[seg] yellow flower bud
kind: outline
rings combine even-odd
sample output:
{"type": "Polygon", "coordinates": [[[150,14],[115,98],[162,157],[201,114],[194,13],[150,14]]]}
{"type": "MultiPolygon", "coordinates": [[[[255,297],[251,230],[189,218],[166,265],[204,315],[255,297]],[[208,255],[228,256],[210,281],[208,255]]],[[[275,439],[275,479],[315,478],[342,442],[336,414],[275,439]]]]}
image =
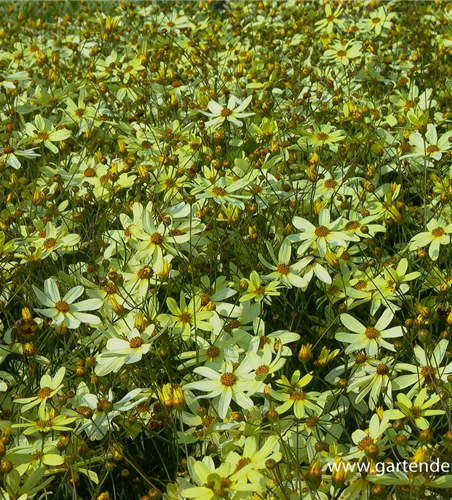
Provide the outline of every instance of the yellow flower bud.
{"type": "Polygon", "coordinates": [[[307,344],[301,346],[298,356],[298,358],[301,362],[305,363],[309,361],[313,358],[312,349],[312,344],[307,344]]]}
{"type": "Polygon", "coordinates": [[[32,321],[33,317],[31,312],[29,308],[28,307],[24,307],[23,309],[22,307],[22,316],[23,320],[28,321],[32,321]]]}

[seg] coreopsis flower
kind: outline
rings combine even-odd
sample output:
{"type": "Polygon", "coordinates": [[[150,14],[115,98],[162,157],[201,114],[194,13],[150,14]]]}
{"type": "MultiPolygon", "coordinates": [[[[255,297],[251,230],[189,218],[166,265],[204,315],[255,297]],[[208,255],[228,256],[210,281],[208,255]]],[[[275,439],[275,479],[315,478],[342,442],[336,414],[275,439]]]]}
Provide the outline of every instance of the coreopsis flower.
{"type": "Polygon", "coordinates": [[[342,230],[342,216],[332,222],[329,209],[322,209],[319,214],[319,224],[317,227],[307,220],[298,216],[294,217],[293,224],[295,228],[302,232],[287,236],[287,240],[292,243],[297,242],[303,242],[297,249],[297,255],[303,255],[308,248],[313,248],[318,251],[320,256],[324,256],[328,248],[332,248],[340,246],[346,248],[349,241],[359,241],[359,236],[349,234],[342,230]]]}
{"type": "Polygon", "coordinates": [[[267,241],[267,248],[274,264],[269,263],[260,253],[259,258],[264,265],[273,271],[269,274],[261,276],[265,279],[278,280],[289,289],[293,286],[304,289],[308,287],[308,282],[302,277],[299,274],[304,267],[304,265],[301,261],[291,265],[289,264],[291,259],[291,246],[288,240],[284,240],[278,252],[278,257],[276,257],[272,246],[267,241]]]}
{"type": "Polygon", "coordinates": [[[241,179],[231,182],[225,177],[221,177],[213,183],[203,177],[199,177],[196,182],[201,185],[192,189],[191,193],[195,195],[197,199],[211,199],[220,205],[225,205],[230,204],[238,207],[239,209],[244,210],[245,206],[242,200],[249,198],[249,195],[240,194],[236,194],[236,192],[241,190],[251,182],[247,179],[241,179]]]}
{"type": "Polygon", "coordinates": [[[52,318],[52,325],[57,326],[63,324],[68,328],[73,329],[79,327],[81,323],[94,324],[98,324],[102,321],[99,317],[92,314],[88,314],[84,311],[93,311],[99,309],[102,305],[101,299],[88,299],[75,304],[74,301],[83,294],[84,290],[83,286],[78,286],[71,289],[61,298],[60,293],[55,281],[51,278],[44,281],[44,293],[33,285],[33,289],[38,299],[47,309],[37,309],[35,310],[47,317],[52,318]]]}
{"type": "Polygon", "coordinates": [[[441,409],[432,409],[432,406],[436,405],[441,399],[438,394],[427,397],[427,391],[424,387],[416,396],[413,401],[404,394],[402,393],[397,394],[397,399],[396,406],[401,410],[395,410],[392,418],[397,418],[401,419],[408,417],[420,430],[424,430],[430,427],[428,420],[425,417],[445,414],[445,411],[441,409]]]}
{"type": "Polygon", "coordinates": [[[412,396],[416,390],[421,389],[427,384],[438,384],[447,381],[448,376],[452,374],[452,362],[444,366],[441,366],[446,354],[447,348],[449,344],[448,340],[442,338],[431,353],[423,349],[418,345],[414,346],[414,353],[416,365],[408,363],[398,363],[395,365],[398,370],[410,372],[410,375],[401,375],[396,378],[393,383],[394,390],[399,391],[411,386],[415,386],[407,393],[408,398],[412,396]]]}
{"type": "Polygon", "coordinates": [[[369,356],[377,356],[380,346],[391,351],[395,351],[395,347],[384,339],[401,337],[403,334],[403,328],[398,326],[387,329],[395,314],[390,309],[386,309],[381,316],[375,325],[366,327],[361,323],[350,315],[345,313],[341,315],[341,322],[346,328],[354,333],[339,332],[334,336],[338,340],[350,344],[345,351],[346,354],[360,350],[364,350],[369,356]]]}
{"type": "Polygon", "coordinates": [[[248,390],[250,386],[250,381],[254,379],[254,374],[250,373],[251,367],[246,363],[241,363],[235,370],[231,362],[226,361],[218,371],[208,367],[198,367],[194,369],[194,373],[203,376],[204,380],[195,381],[184,385],[182,389],[197,390],[207,393],[202,396],[204,398],[214,398],[212,403],[218,412],[218,416],[222,419],[226,418],[232,399],[242,408],[247,409],[253,406],[253,401],[245,394],[248,390]]]}
{"type": "Polygon", "coordinates": [[[435,125],[429,122],[425,136],[416,131],[411,134],[410,135],[409,143],[414,147],[414,150],[408,154],[401,157],[402,158],[413,158],[422,164],[425,162],[431,166],[433,165],[432,160],[439,160],[452,148],[452,144],[448,141],[452,135],[452,131],[445,132],[438,139],[438,134],[435,125]]]}
{"type": "Polygon", "coordinates": [[[19,158],[33,159],[41,156],[34,151],[38,148],[33,148],[23,149],[23,147],[10,140],[11,141],[0,149],[0,163],[5,163],[15,169],[20,169],[22,165],[19,158]]]}
{"type": "Polygon", "coordinates": [[[395,376],[395,372],[390,358],[386,357],[380,360],[371,358],[360,373],[356,373],[349,378],[349,383],[347,388],[348,392],[358,392],[355,401],[356,405],[363,400],[369,395],[368,404],[370,411],[376,408],[380,396],[388,408],[392,408],[393,404],[392,391],[392,380],[395,376]]]}
{"type": "Polygon", "coordinates": [[[209,101],[208,106],[210,112],[200,111],[205,115],[212,118],[205,123],[206,127],[210,128],[214,130],[224,123],[226,121],[230,122],[239,127],[243,127],[243,122],[238,119],[248,117],[255,114],[252,112],[244,112],[251,102],[253,96],[248,96],[245,100],[241,101],[234,96],[231,96],[228,101],[226,108],[214,101],[209,101]]]}
{"type": "Polygon", "coordinates": [[[40,388],[38,391],[36,396],[28,398],[23,398],[15,399],[14,402],[17,403],[22,404],[22,411],[25,412],[33,408],[38,405],[45,406],[48,400],[50,399],[60,391],[64,385],[63,380],[66,372],[66,368],[62,366],[56,373],[54,377],[52,377],[48,374],[42,375],[40,382],[40,388]]]}
{"type": "Polygon", "coordinates": [[[256,302],[267,301],[272,296],[276,296],[281,294],[276,290],[280,287],[280,283],[277,281],[273,281],[265,285],[263,283],[260,276],[257,272],[253,270],[250,275],[250,279],[243,280],[248,284],[245,294],[240,298],[240,302],[244,302],[249,301],[254,299],[256,302]]]}
{"type": "Polygon", "coordinates": [[[415,250],[429,245],[429,255],[432,260],[438,260],[441,245],[449,245],[451,240],[450,234],[452,233],[452,224],[448,224],[442,217],[437,219],[431,219],[427,224],[428,231],[418,233],[411,239],[409,247],[410,250],[415,250]]]}
{"type": "Polygon", "coordinates": [[[340,4],[333,13],[331,6],[328,2],[325,6],[325,17],[315,23],[316,28],[315,30],[316,32],[320,31],[321,32],[332,33],[335,27],[342,28],[344,24],[344,21],[340,19],[340,17],[344,10],[340,4]]]}
{"type": "Polygon", "coordinates": [[[22,434],[27,436],[30,435],[40,435],[58,431],[60,432],[65,431],[70,431],[74,430],[69,425],[77,419],[74,417],[69,417],[65,415],[58,415],[54,409],[49,410],[46,406],[40,406],[37,417],[39,418],[36,421],[26,420],[26,423],[13,424],[10,428],[23,428],[22,434]]]}
{"type": "Polygon", "coordinates": [[[362,44],[358,42],[342,40],[342,41],[337,42],[330,48],[325,51],[323,57],[336,63],[346,66],[350,63],[350,61],[357,58],[362,56],[362,44]]]}
{"type": "Polygon", "coordinates": [[[390,419],[392,411],[383,412],[383,416],[381,420],[379,415],[375,413],[370,420],[367,432],[359,429],[353,432],[352,439],[355,445],[351,449],[349,454],[343,458],[347,460],[353,458],[361,458],[370,453],[375,458],[382,450],[387,439],[385,432],[391,424],[390,423],[390,419]]]}
{"type": "Polygon", "coordinates": [[[396,14],[395,12],[389,12],[383,7],[379,7],[379,8],[369,13],[369,17],[361,19],[358,24],[358,27],[364,31],[374,31],[377,36],[383,33],[383,31],[389,29],[391,25],[391,21],[396,14]]]}
{"type": "Polygon", "coordinates": [[[142,357],[148,353],[151,347],[149,340],[149,333],[140,334],[140,332],[135,328],[126,334],[126,338],[109,338],[106,345],[106,349],[102,353],[98,355],[97,360],[98,365],[96,366],[95,373],[100,376],[104,376],[112,372],[118,372],[124,365],[136,363],[142,359],[142,357]]]}
{"type": "Polygon", "coordinates": [[[193,330],[197,329],[205,331],[212,331],[214,326],[208,321],[214,314],[210,311],[203,311],[201,308],[201,298],[197,296],[191,299],[189,303],[186,302],[185,295],[181,291],[180,300],[180,306],[171,296],[167,300],[167,306],[172,314],[161,314],[158,318],[162,325],[170,327],[175,334],[180,334],[183,340],[187,341],[191,338],[193,330]]]}
{"type": "Polygon", "coordinates": [[[60,129],[62,130],[55,129],[53,123],[40,115],[37,115],[34,120],[34,124],[29,121],[26,125],[26,131],[32,142],[39,145],[41,143],[53,153],[58,153],[59,149],[54,143],[63,141],[67,139],[71,136],[71,131],[67,129],[60,129]]]}
{"type": "Polygon", "coordinates": [[[279,462],[283,456],[280,450],[279,437],[274,435],[269,437],[261,444],[258,436],[247,436],[243,447],[242,456],[232,450],[226,457],[225,462],[231,464],[234,471],[231,479],[241,481],[246,478],[249,482],[257,484],[262,483],[262,476],[258,471],[266,468],[266,461],[270,459],[279,462]]]}
{"type": "MultiPolygon", "coordinates": [[[[119,429],[117,425],[113,420],[119,415],[135,407],[148,398],[145,397],[134,399],[143,391],[139,387],[128,392],[121,400],[114,402],[114,397],[113,393],[110,389],[108,393],[105,397],[99,396],[89,393],[85,393],[80,396],[85,406],[92,411],[92,416],[89,420],[85,420],[76,430],[77,435],[84,430],[89,440],[100,440],[110,431],[119,429]]],[[[81,406],[76,411],[81,414],[81,406]]]]}
{"type": "Polygon", "coordinates": [[[318,392],[304,392],[303,388],[310,383],[313,377],[311,374],[307,374],[302,377],[300,371],[296,370],[289,381],[284,375],[276,383],[281,389],[279,390],[269,389],[269,394],[275,399],[284,403],[276,407],[276,413],[281,414],[287,412],[292,408],[296,418],[300,419],[305,417],[305,415],[317,411],[320,407],[315,403],[321,394],[318,392]]]}
{"type": "Polygon", "coordinates": [[[306,133],[304,137],[302,137],[298,140],[298,144],[305,149],[306,145],[313,146],[327,146],[333,150],[336,148],[336,143],[341,142],[345,137],[342,130],[332,130],[332,126],[328,124],[319,126],[313,123],[313,133],[306,133]]]}

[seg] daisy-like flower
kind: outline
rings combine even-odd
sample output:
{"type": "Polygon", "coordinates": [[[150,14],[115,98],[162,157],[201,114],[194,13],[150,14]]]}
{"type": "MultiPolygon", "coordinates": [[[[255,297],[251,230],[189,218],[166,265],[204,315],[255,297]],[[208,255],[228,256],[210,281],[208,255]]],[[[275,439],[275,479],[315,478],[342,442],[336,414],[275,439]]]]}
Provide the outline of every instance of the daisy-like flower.
{"type": "Polygon", "coordinates": [[[392,397],[392,386],[391,379],[394,378],[394,368],[392,367],[390,358],[387,357],[380,360],[374,359],[370,359],[364,368],[364,370],[357,375],[356,374],[349,379],[348,392],[357,392],[357,396],[355,401],[358,405],[369,393],[369,398],[368,405],[370,410],[375,410],[380,394],[385,404],[388,408],[392,408],[393,404],[392,397]]]}
{"type": "Polygon", "coordinates": [[[92,411],[92,417],[81,424],[76,430],[77,435],[82,431],[86,432],[88,439],[95,440],[102,439],[109,431],[118,429],[118,427],[113,421],[118,415],[131,409],[147,399],[147,396],[135,400],[133,399],[142,392],[142,388],[133,389],[120,400],[114,403],[114,393],[110,390],[106,397],[99,397],[87,391],[86,385],[84,385],[80,392],[80,397],[83,405],[77,408],[77,413],[82,414],[82,410],[88,409],[92,411]]]}
{"type": "Polygon", "coordinates": [[[167,298],[167,306],[172,314],[162,314],[158,316],[158,319],[164,327],[169,326],[175,334],[180,334],[183,340],[187,341],[190,339],[192,331],[196,328],[205,331],[212,331],[214,326],[207,320],[213,316],[212,311],[202,311],[201,298],[198,296],[194,297],[187,305],[183,292],[181,292],[180,299],[180,307],[172,297],[167,298]]]}
{"type": "Polygon", "coordinates": [[[400,411],[395,409],[393,418],[400,419],[407,417],[421,430],[429,429],[429,423],[426,417],[445,414],[445,411],[440,409],[432,409],[430,408],[440,401],[440,396],[436,394],[429,398],[427,396],[427,391],[424,387],[415,398],[413,402],[404,394],[400,392],[397,396],[397,401],[396,405],[400,408],[400,411]]]}
{"type": "Polygon", "coordinates": [[[332,130],[332,125],[328,124],[322,125],[320,127],[314,123],[312,133],[307,133],[305,137],[301,137],[298,141],[298,144],[303,148],[305,148],[306,144],[310,146],[323,146],[325,145],[331,147],[331,149],[335,149],[335,143],[342,141],[345,137],[342,130],[332,130]]]}
{"type": "Polygon", "coordinates": [[[383,31],[389,29],[391,25],[391,20],[396,14],[393,12],[387,12],[384,7],[381,7],[376,10],[371,12],[368,18],[362,19],[358,24],[359,28],[365,31],[374,31],[376,35],[380,35],[383,31]]]}
{"type": "Polygon", "coordinates": [[[32,159],[41,156],[34,150],[38,148],[21,149],[18,145],[13,146],[10,140],[9,144],[3,146],[0,150],[0,163],[5,163],[13,168],[17,170],[21,168],[21,163],[19,158],[25,158],[32,159]]]}
{"type": "Polygon", "coordinates": [[[381,316],[375,325],[366,327],[352,316],[348,314],[341,314],[341,322],[347,329],[355,333],[338,332],[335,336],[337,340],[350,344],[345,351],[346,354],[364,349],[369,356],[376,356],[380,346],[391,351],[395,351],[395,347],[384,339],[399,337],[403,335],[403,328],[399,326],[386,329],[393,319],[394,314],[390,309],[386,309],[381,316]]]}
{"type": "Polygon", "coordinates": [[[293,411],[296,418],[300,419],[305,417],[306,413],[318,411],[319,407],[315,402],[321,394],[317,392],[304,392],[303,388],[310,383],[313,377],[310,373],[302,377],[300,371],[298,370],[293,373],[290,382],[284,375],[275,383],[283,389],[282,392],[270,388],[268,392],[275,399],[284,403],[276,407],[276,412],[279,414],[285,413],[293,407],[293,411]]]}
{"type": "Polygon", "coordinates": [[[46,374],[41,377],[40,384],[40,388],[35,397],[14,399],[15,403],[23,404],[22,410],[25,412],[38,405],[45,406],[46,402],[61,390],[64,384],[62,383],[65,375],[66,369],[63,367],[58,370],[53,378],[50,375],[46,374]]]}
{"type": "Polygon", "coordinates": [[[410,135],[409,143],[414,147],[414,152],[400,158],[406,158],[411,157],[421,159],[419,160],[422,164],[425,158],[428,165],[432,165],[431,160],[440,160],[444,154],[448,152],[452,148],[452,144],[449,142],[449,138],[452,137],[452,131],[445,132],[438,139],[438,134],[434,124],[428,123],[425,135],[421,135],[417,130],[410,135]]]}
{"type": "Polygon", "coordinates": [[[287,240],[291,242],[304,242],[298,247],[297,254],[302,256],[308,248],[315,248],[319,253],[321,257],[324,256],[328,248],[341,246],[346,248],[348,245],[347,241],[360,241],[360,236],[348,234],[346,232],[338,230],[342,227],[342,216],[332,222],[329,209],[322,209],[319,214],[319,226],[315,226],[307,220],[297,216],[294,217],[293,222],[294,227],[303,232],[287,236],[287,240]]]}
{"type": "Polygon", "coordinates": [[[269,458],[276,462],[280,461],[282,457],[280,450],[279,436],[272,435],[268,437],[263,444],[260,444],[258,436],[248,436],[243,447],[243,451],[241,456],[234,451],[228,453],[225,462],[231,464],[233,469],[234,473],[231,479],[238,480],[243,480],[246,478],[249,482],[258,484],[262,482],[262,474],[258,472],[266,467],[265,463],[269,458]]]}
{"type": "Polygon", "coordinates": [[[353,432],[352,439],[355,444],[356,445],[350,449],[350,454],[343,458],[346,460],[353,458],[360,458],[364,457],[370,446],[377,446],[377,449],[380,451],[387,439],[385,432],[390,425],[390,420],[392,411],[387,411],[383,413],[381,420],[379,414],[375,413],[370,420],[368,430],[366,431],[359,429],[353,432]]]}
{"type": "Polygon", "coordinates": [[[257,303],[258,302],[271,300],[268,297],[280,295],[281,294],[276,289],[280,287],[280,283],[277,281],[273,281],[264,286],[260,276],[257,272],[253,270],[250,275],[250,279],[243,280],[247,283],[248,287],[245,293],[239,300],[240,302],[244,302],[255,299],[257,303]]]}
{"type": "Polygon", "coordinates": [[[315,23],[316,28],[315,30],[316,32],[320,31],[321,32],[332,33],[335,26],[343,28],[344,22],[339,18],[345,9],[340,5],[335,9],[334,14],[329,3],[325,5],[325,17],[315,23]]]}
{"type": "Polygon", "coordinates": [[[106,345],[106,351],[102,352],[97,358],[98,365],[96,366],[95,373],[100,376],[104,376],[112,372],[117,372],[125,364],[130,364],[135,363],[141,360],[143,356],[149,352],[151,345],[148,341],[149,337],[148,333],[143,335],[135,328],[126,333],[126,338],[109,338],[106,345]]]}
{"type": "Polygon", "coordinates": [[[265,279],[278,280],[288,288],[292,288],[292,286],[305,289],[308,285],[308,281],[301,277],[299,274],[304,267],[304,265],[301,261],[292,265],[289,264],[291,255],[291,246],[288,240],[284,240],[278,252],[278,257],[276,257],[273,248],[269,242],[267,242],[267,249],[273,261],[276,265],[273,265],[263,258],[263,256],[259,253],[259,258],[264,265],[273,271],[269,274],[261,277],[265,279]]]}
{"type": "Polygon", "coordinates": [[[213,130],[217,128],[226,121],[230,122],[239,127],[243,127],[243,122],[238,119],[254,115],[254,112],[243,112],[251,102],[253,96],[249,96],[242,102],[234,96],[231,96],[228,101],[226,108],[214,101],[210,101],[208,104],[208,108],[210,112],[200,111],[205,115],[211,117],[211,119],[205,123],[206,127],[213,129],[213,130]]]}
{"type": "Polygon", "coordinates": [[[84,293],[84,289],[81,285],[71,289],[66,293],[62,299],[55,281],[51,278],[44,281],[44,293],[33,285],[33,289],[38,299],[47,309],[37,309],[35,310],[47,317],[52,318],[52,325],[56,326],[63,324],[68,328],[73,329],[79,327],[81,323],[94,324],[99,324],[102,320],[97,316],[83,312],[86,311],[93,311],[99,309],[102,305],[101,299],[89,299],[74,304],[73,302],[84,293]]]}
{"type": "Polygon", "coordinates": [[[429,245],[429,255],[432,260],[437,260],[439,255],[441,245],[446,245],[450,244],[450,235],[452,232],[452,224],[448,224],[444,219],[441,218],[437,219],[431,219],[427,224],[427,231],[416,234],[411,240],[409,248],[411,250],[415,250],[429,245]]]}
{"type": "Polygon", "coordinates": [[[247,361],[255,372],[255,378],[254,382],[250,384],[248,395],[251,395],[261,391],[265,385],[265,380],[281,369],[284,365],[286,360],[281,357],[282,353],[282,348],[277,351],[276,356],[269,344],[264,344],[262,354],[256,352],[260,342],[260,337],[254,337],[250,345],[250,350],[247,354],[247,361]]]}
{"type": "Polygon", "coordinates": [[[198,177],[197,182],[202,185],[192,189],[191,194],[195,194],[197,199],[211,199],[216,203],[220,205],[230,204],[244,210],[245,206],[242,199],[249,199],[249,195],[234,194],[248,185],[250,181],[247,179],[239,179],[230,183],[226,177],[221,177],[213,183],[203,177],[198,177]]]}
{"type": "Polygon", "coordinates": [[[34,421],[28,421],[25,423],[13,424],[10,428],[23,428],[22,435],[32,435],[60,431],[72,431],[73,429],[67,426],[77,418],[73,417],[69,417],[65,415],[57,415],[54,409],[49,410],[46,406],[41,406],[38,411],[38,420],[34,421]]]}
{"type": "Polygon", "coordinates": [[[41,143],[53,153],[58,153],[58,147],[53,143],[63,141],[71,136],[71,131],[66,129],[59,130],[55,129],[53,123],[39,115],[37,115],[34,120],[34,124],[30,122],[26,123],[25,128],[28,135],[31,139],[33,143],[37,144],[41,143]]]}
{"type": "Polygon", "coordinates": [[[362,56],[361,49],[363,44],[355,42],[343,40],[335,43],[332,47],[324,52],[323,58],[331,60],[337,64],[340,64],[346,66],[350,63],[350,60],[355,59],[362,56]]]}
{"type": "Polygon", "coordinates": [[[417,365],[406,363],[396,363],[396,369],[409,372],[409,375],[401,375],[394,380],[393,384],[394,390],[402,390],[410,386],[414,386],[406,396],[411,397],[415,391],[422,388],[427,384],[440,384],[441,382],[447,382],[447,377],[452,374],[452,362],[445,366],[440,366],[446,354],[449,343],[446,339],[442,339],[438,343],[432,353],[428,353],[417,344],[414,348],[414,353],[417,365]]]}
{"type": "Polygon", "coordinates": [[[254,402],[244,393],[248,391],[250,382],[253,378],[255,374],[249,373],[251,369],[248,363],[243,363],[234,369],[233,364],[227,360],[222,366],[220,370],[216,371],[208,367],[198,367],[194,369],[194,373],[204,376],[204,380],[192,382],[184,385],[182,389],[197,390],[207,392],[202,398],[214,398],[212,405],[217,409],[219,417],[223,420],[226,416],[232,399],[243,409],[250,409],[254,402]]]}

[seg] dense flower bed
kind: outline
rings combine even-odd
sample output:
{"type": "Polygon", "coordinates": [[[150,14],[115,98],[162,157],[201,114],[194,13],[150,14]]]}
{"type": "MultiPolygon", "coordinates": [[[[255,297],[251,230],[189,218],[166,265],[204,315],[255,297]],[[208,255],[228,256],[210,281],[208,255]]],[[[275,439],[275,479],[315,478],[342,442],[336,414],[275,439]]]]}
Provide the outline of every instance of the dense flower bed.
{"type": "Polygon", "coordinates": [[[452,307],[452,165],[452,5],[447,2],[288,2],[132,2],[1,3],[0,96],[1,101],[0,148],[0,493],[1,499],[159,499],[339,500],[450,498],[452,474],[432,471],[391,471],[390,464],[452,460],[452,307]],[[344,469],[354,464],[366,465],[368,470],[344,469]]]}

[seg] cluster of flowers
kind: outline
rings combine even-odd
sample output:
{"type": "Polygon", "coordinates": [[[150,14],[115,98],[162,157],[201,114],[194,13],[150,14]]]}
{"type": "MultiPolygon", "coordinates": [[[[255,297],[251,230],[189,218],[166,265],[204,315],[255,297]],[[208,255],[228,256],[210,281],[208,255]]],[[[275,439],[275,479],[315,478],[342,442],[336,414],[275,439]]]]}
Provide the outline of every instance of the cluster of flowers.
{"type": "Polygon", "coordinates": [[[447,2],[303,2],[282,2],[211,2],[99,3],[92,7],[82,2],[2,4],[0,66],[0,496],[7,500],[35,498],[210,500],[344,500],[448,498],[452,475],[422,470],[381,474],[376,463],[452,458],[452,268],[452,140],[450,100],[452,93],[452,5],[447,2]],[[368,464],[367,468],[344,467],[354,463],[368,464]]]}

